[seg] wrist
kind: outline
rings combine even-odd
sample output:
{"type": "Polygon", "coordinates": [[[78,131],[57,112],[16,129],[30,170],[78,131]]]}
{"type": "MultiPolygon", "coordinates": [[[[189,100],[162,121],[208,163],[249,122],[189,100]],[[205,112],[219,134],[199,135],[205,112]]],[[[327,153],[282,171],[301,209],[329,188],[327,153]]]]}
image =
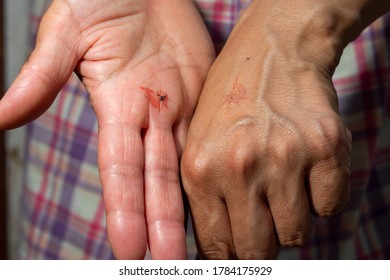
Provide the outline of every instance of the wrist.
{"type": "Polygon", "coordinates": [[[390,1],[386,0],[302,0],[254,0],[241,17],[235,28],[233,37],[238,37],[235,43],[249,42],[252,46],[247,47],[253,50],[257,46],[263,49],[282,51],[288,60],[301,63],[308,62],[317,66],[332,74],[337,65],[342,52],[345,46],[359,35],[361,31],[375,19],[390,9],[390,1]]]}

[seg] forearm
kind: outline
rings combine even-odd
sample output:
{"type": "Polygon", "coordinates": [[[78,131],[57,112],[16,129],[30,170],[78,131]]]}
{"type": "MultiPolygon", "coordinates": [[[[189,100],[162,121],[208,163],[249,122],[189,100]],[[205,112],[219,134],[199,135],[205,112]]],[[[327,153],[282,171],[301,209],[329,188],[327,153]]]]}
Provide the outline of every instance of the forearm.
{"type": "Polygon", "coordinates": [[[390,0],[254,0],[243,14],[234,31],[235,35],[232,44],[240,44],[244,42],[251,42],[248,48],[256,52],[256,47],[282,50],[293,59],[310,61],[325,68],[328,72],[332,73],[337,64],[344,47],[353,40],[373,21],[390,10],[390,0]]]}

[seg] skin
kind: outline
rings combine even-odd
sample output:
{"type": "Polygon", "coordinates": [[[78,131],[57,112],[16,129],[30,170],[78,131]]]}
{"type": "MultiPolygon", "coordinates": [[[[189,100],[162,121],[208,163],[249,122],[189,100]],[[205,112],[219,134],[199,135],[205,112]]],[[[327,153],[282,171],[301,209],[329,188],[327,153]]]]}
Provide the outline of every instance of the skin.
{"type": "Polygon", "coordinates": [[[179,162],[186,139],[187,130],[208,70],[214,58],[214,52],[208,33],[192,1],[186,0],[92,0],[88,1],[70,0],[54,0],[40,25],[36,48],[16,79],[0,103],[0,129],[10,129],[24,124],[41,115],[51,104],[72,73],[76,71],[89,93],[91,103],[96,113],[99,129],[98,160],[107,217],[107,226],[109,237],[115,256],[120,259],[143,259],[148,245],[153,259],[186,259],[184,210],[179,179],[179,162]],[[160,107],[160,97],[156,94],[164,92],[167,96],[160,107]],[[141,87],[150,89],[157,96],[149,96],[141,87]]]}
{"type": "Polygon", "coordinates": [[[190,128],[182,163],[183,182],[189,199],[200,259],[260,259],[277,257],[279,246],[301,246],[312,232],[312,214],[321,217],[327,217],[339,213],[348,201],[351,140],[351,135],[340,118],[337,96],[331,78],[344,47],[375,19],[390,9],[390,2],[386,0],[254,0],[240,18],[221,53],[210,70],[190,128]]]}

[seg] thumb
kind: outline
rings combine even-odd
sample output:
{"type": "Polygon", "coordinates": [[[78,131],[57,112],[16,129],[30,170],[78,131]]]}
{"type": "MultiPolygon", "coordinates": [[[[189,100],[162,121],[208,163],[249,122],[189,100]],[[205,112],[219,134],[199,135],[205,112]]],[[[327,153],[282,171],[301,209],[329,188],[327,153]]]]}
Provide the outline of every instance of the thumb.
{"type": "Polygon", "coordinates": [[[48,109],[61,89],[69,78],[78,61],[77,52],[77,29],[73,28],[75,24],[68,24],[61,20],[65,16],[54,16],[54,12],[49,10],[42,20],[38,33],[37,44],[29,59],[23,67],[20,73],[11,86],[5,95],[0,101],[0,129],[11,129],[22,125],[38,117],[48,109]]]}

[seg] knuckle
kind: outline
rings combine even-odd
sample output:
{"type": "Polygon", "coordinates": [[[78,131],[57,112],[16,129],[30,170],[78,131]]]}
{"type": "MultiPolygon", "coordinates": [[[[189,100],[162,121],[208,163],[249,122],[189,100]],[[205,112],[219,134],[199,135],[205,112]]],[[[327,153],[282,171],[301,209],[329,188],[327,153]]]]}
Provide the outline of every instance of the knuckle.
{"type": "Polygon", "coordinates": [[[223,152],[221,151],[219,158],[223,164],[224,172],[227,174],[237,174],[246,175],[254,169],[256,168],[259,157],[262,152],[259,148],[258,137],[254,133],[258,128],[258,120],[251,116],[244,116],[246,117],[241,117],[233,121],[233,124],[226,133],[226,136],[224,140],[224,148],[223,152]]]}
{"type": "Polygon", "coordinates": [[[351,138],[345,126],[339,116],[333,116],[317,120],[312,128],[309,132],[309,144],[312,149],[312,153],[322,158],[329,158],[337,156],[342,150],[349,152],[351,148],[351,138]]]}
{"type": "Polygon", "coordinates": [[[306,243],[311,234],[313,226],[312,220],[308,218],[304,220],[300,219],[299,220],[297,216],[290,219],[284,218],[278,221],[277,226],[277,234],[279,239],[279,243],[283,246],[289,247],[302,246],[306,243]]]}
{"type": "Polygon", "coordinates": [[[301,164],[305,163],[304,158],[306,152],[304,148],[302,139],[297,136],[299,135],[284,135],[284,137],[273,138],[268,145],[266,145],[264,153],[261,158],[266,165],[261,166],[265,168],[263,173],[268,175],[277,174],[283,175],[295,173],[301,164]]]}
{"type": "Polygon", "coordinates": [[[335,197],[327,200],[326,201],[318,202],[313,206],[315,214],[319,217],[324,218],[331,217],[336,215],[343,211],[349,200],[349,191],[344,193],[346,194],[344,195],[339,197],[335,197]]]}
{"type": "Polygon", "coordinates": [[[226,152],[223,156],[223,161],[229,173],[234,174],[239,174],[243,175],[255,168],[257,160],[256,148],[255,148],[254,144],[248,143],[242,144],[244,143],[239,143],[231,145],[230,149],[226,151],[226,152]]]}
{"type": "Polygon", "coordinates": [[[202,254],[199,254],[201,259],[210,260],[226,260],[235,259],[233,255],[232,255],[227,252],[215,250],[206,250],[208,251],[203,251],[202,254]]]}
{"type": "Polygon", "coordinates": [[[182,174],[184,178],[196,182],[213,179],[217,180],[223,178],[228,179],[239,174],[241,178],[246,176],[256,169],[262,152],[259,148],[258,137],[254,137],[253,132],[257,125],[256,121],[249,117],[244,117],[234,121],[232,127],[226,130],[221,137],[210,136],[201,143],[196,144],[192,143],[187,145],[184,151],[182,159],[182,174]]]}
{"type": "Polygon", "coordinates": [[[236,259],[235,255],[231,250],[228,244],[227,244],[223,242],[214,242],[214,243],[201,250],[198,254],[201,259],[214,260],[225,260],[236,259]]]}
{"type": "Polygon", "coordinates": [[[339,213],[343,209],[342,207],[338,207],[325,205],[323,205],[315,207],[315,213],[318,217],[323,218],[328,218],[333,216],[339,213]]]}
{"type": "Polygon", "coordinates": [[[275,140],[273,145],[272,146],[269,150],[271,159],[274,166],[282,168],[296,161],[298,156],[299,156],[299,151],[301,146],[298,141],[297,138],[291,137],[287,138],[289,139],[283,138],[282,137],[279,141],[275,140]]]}
{"type": "Polygon", "coordinates": [[[311,232],[310,230],[304,230],[300,231],[296,231],[291,233],[283,234],[278,234],[279,241],[281,245],[281,246],[288,247],[299,247],[304,245],[310,236],[311,232]]]}
{"type": "Polygon", "coordinates": [[[314,206],[314,211],[317,216],[321,218],[326,218],[334,216],[340,213],[345,207],[349,199],[348,197],[344,199],[342,199],[334,200],[327,203],[318,203],[318,204],[314,206]]]}
{"type": "Polygon", "coordinates": [[[184,151],[181,163],[181,170],[183,181],[189,185],[199,185],[201,186],[203,182],[209,180],[207,179],[210,175],[210,173],[213,169],[212,164],[213,166],[213,161],[211,160],[210,153],[207,153],[203,148],[189,147],[184,151]]]}

